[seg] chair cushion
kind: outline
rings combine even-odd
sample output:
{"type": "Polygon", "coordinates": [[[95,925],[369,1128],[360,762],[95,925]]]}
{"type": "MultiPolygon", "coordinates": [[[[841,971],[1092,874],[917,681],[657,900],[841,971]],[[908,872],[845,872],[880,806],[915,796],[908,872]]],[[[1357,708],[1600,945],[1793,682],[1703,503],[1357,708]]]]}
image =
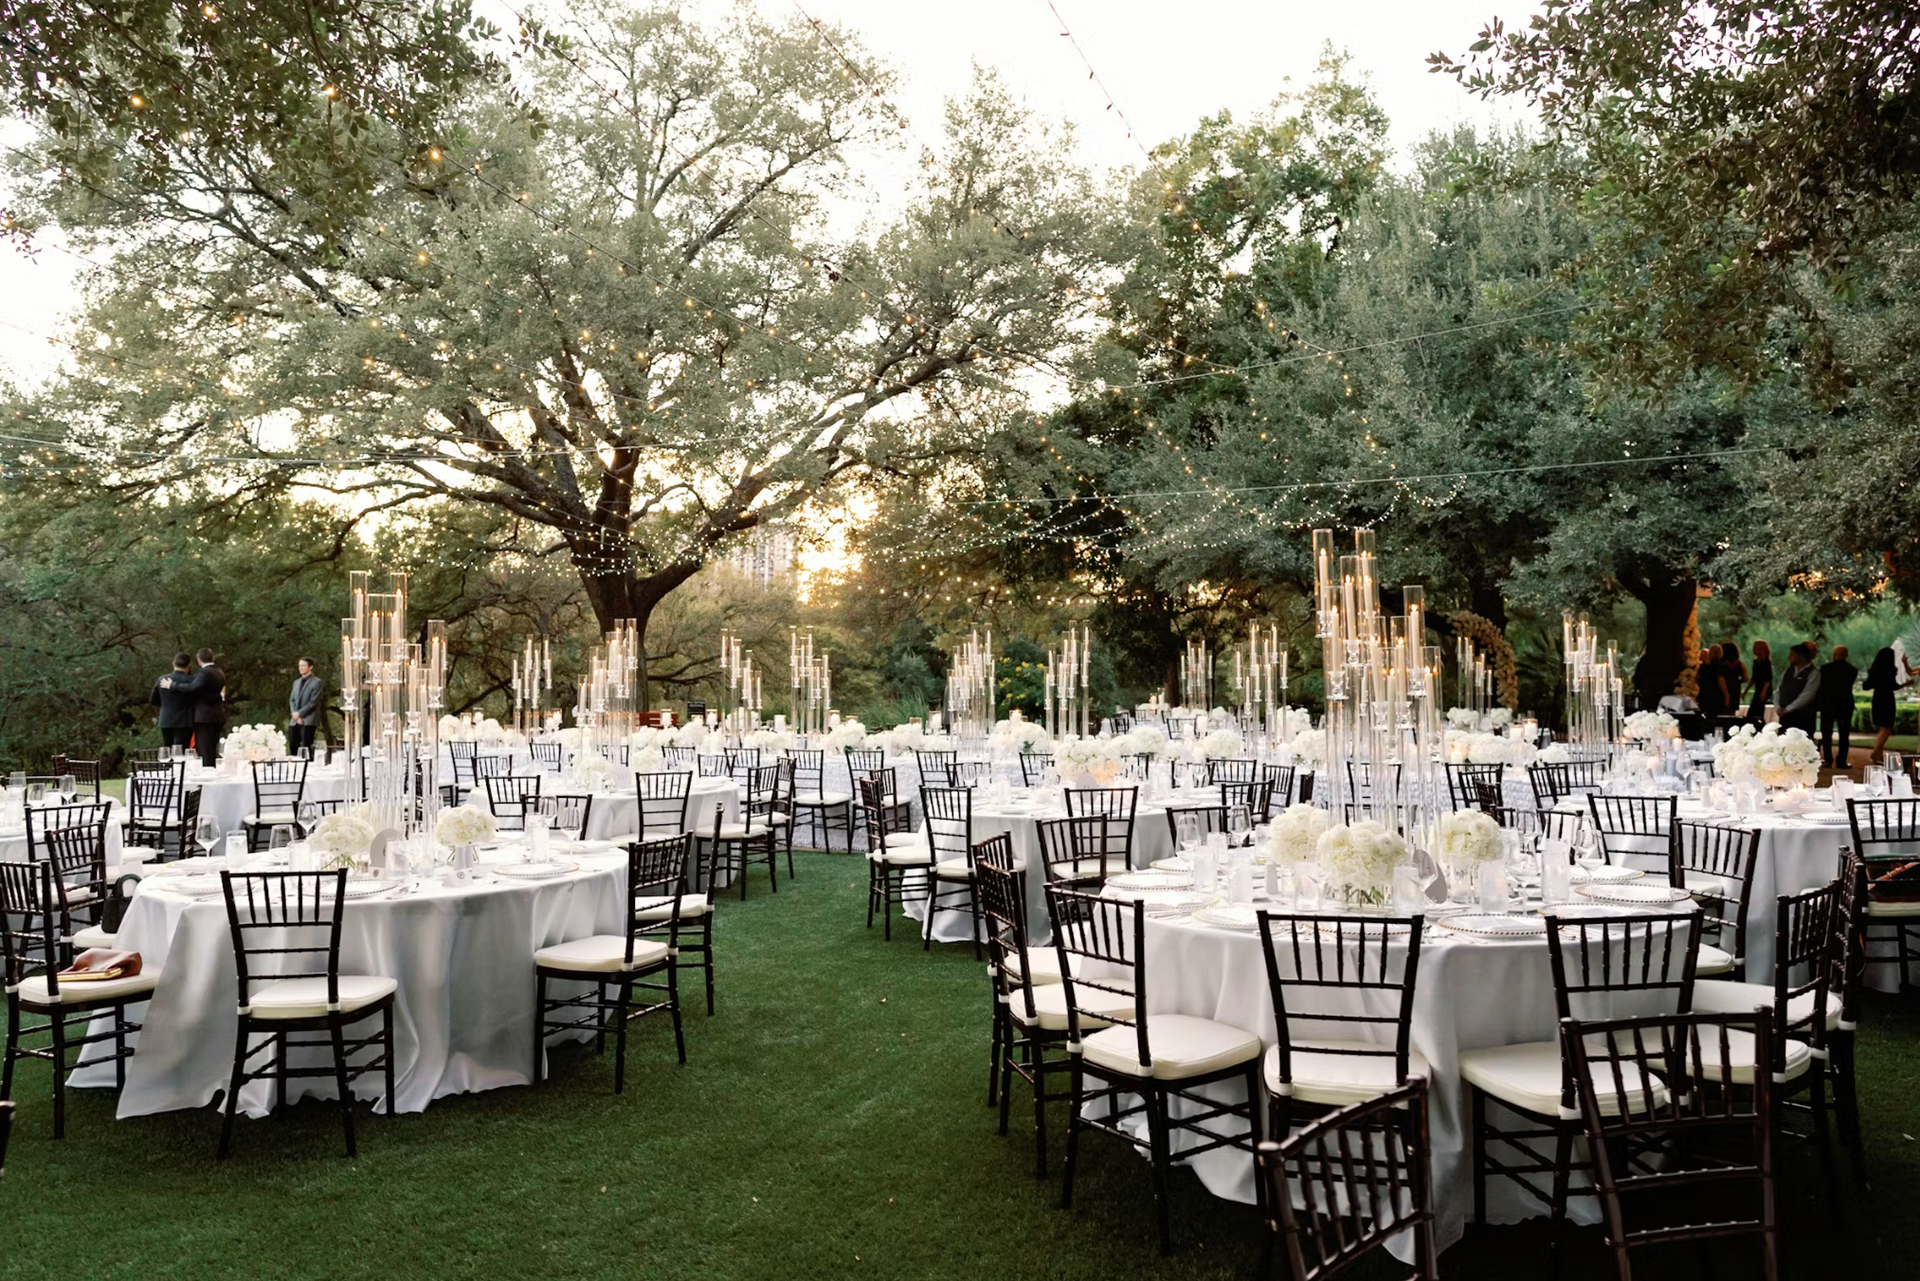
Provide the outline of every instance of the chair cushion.
{"type": "Polygon", "coordinates": [[[852,794],[835,791],[809,793],[799,793],[793,798],[796,805],[803,807],[836,806],[852,803],[852,794]]]}
{"type": "MultiPolygon", "coordinates": [[[[1771,985],[1720,980],[1704,980],[1696,983],[1691,1008],[1697,1013],[1747,1014],[1760,1007],[1773,1007],[1777,991],[1771,985]]],[[[1801,1025],[1812,1020],[1816,993],[1808,991],[1790,999],[1787,1013],[1789,1024],[1801,1025]]],[[[1829,993],[1826,1020],[1829,1028],[1837,1028],[1841,1020],[1840,1001],[1829,993]]]]}
{"type": "Polygon", "coordinates": [[[968,860],[964,856],[942,860],[936,864],[934,874],[937,880],[970,881],[975,876],[968,860]]]}
{"type": "MultiPolygon", "coordinates": [[[[1036,985],[1061,983],[1062,977],[1057,949],[1050,947],[1038,947],[1030,946],[1027,951],[1028,968],[1031,972],[1029,981],[1036,985]]],[[[1017,979],[1021,974],[1020,958],[1018,952],[1010,951],[1005,955],[1005,963],[1009,973],[1017,979]]]]}
{"type": "MultiPolygon", "coordinates": [[[[326,980],[322,976],[273,981],[255,987],[251,994],[251,1014],[257,1019],[296,1019],[322,1016],[328,1013],[326,980]]],[[[351,1012],[375,1004],[397,991],[397,980],[383,976],[343,975],[338,977],[338,990],[342,1012],[351,1012]]]]}
{"type": "MultiPolygon", "coordinates": [[[[1103,989],[1083,986],[1075,990],[1082,1003],[1082,1028],[1103,1028],[1109,1025],[1101,1015],[1109,1013],[1131,1018],[1137,1006],[1132,995],[1109,992],[1103,989]]],[[[1067,1030],[1070,1026],[1065,988],[1057,981],[1047,984],[1036,983],[1033,988],[1034,1022],[1043,1030],[1067,1030]]],[[[1008,1008],[1015,1021],[1023,1025],[1029,1024],[1025,1002],[1017,992],[1009,999],[1008,1008]]]]}
{"type": "Polygon", "coordinates": [[[1872,917],[1903,917],[1920,916],[1920,900],[1908,901],[1885,901],[1870,899],[1867,908],[1867,914],[1872,917]]]}
{"type": "Polygon", "coordinates": [[[633,947],[633,960],[630,965],[625,959],[627,938],[617,935],[596,935],[540,949],[535,954],[536,964],[543,968],[567,970],[585,973],[618,973],[640,969],[664,960],[671,950],[666,943],[648,940],[635,940],[633,947]]]}
{"type": "MultiPolygon", "coordinates": [[[[1739,1085],[1751,1085],[1754,1079],[1755,1057],[1754,1039],[1750,1033],[1734,1028],[1726,1032],[1731,1083],[1739,1085]]],[[[1783,1081],[1795,1080],[1808,1070],[1813,1060],[1812,1051],[1808,1043],[1790,1039],[1785,1042],[1783,1081]]],[[[1716,1044],[1702,1046],[1701,1075],[1711,1080],[1719,1080],[1721,1075],[1718,1048],[1716,1044]]]]}
{"type": "MultiPolygon", "coordinates": [[[[1561,1116],[1561,1051],[1557,1042],[1532,1042],[1466,1052],[1459,1059],[1462,1078],[1491,1096],[1522,1110],[1551,1118],[1561,1116]]],[[[1618,1114],[1618,1100],[1609,1064],[1596,1064],[1596,1075],[1604,1077],[1597,1091],[1603,1113],[1610,1115],[1618,1114]]],[[[1665,1102],[1668,1096],[1663,1086],[1656,1085],[1652,1092],[1657,1105],[1665,1102]]],[[[1626,1073],[1624,1082],[1631,1093],[1639,1080],[1637,1072],[1626,1073]]]]}
{"type": "Polygon", "coordinates": [[[1711,945],[1703,943],[1699,945],[1696,967],[1696,975],[1714,975],[1732,973],[1735,967],[1735,961],[1732,953],[1711,945]]]}
{"type": "Polygon", "coordinates": [[[1150,1073],[1137,1059],[1138,1039],[1135,1027],[1115,1026],[1082,1038],[1082,1059],[1088,1069],[1105,1069],[1133,1076],[1169,1080],[1197,1076],[1258,1059],[1263,1050],[1259,1038],[1239,1028],[1208,1019],[1182,1015],[1156,1015],[1148,1021],[1148,1043],[1153,1062],[1150,1073]]]}
{"type": "MultiPolygon", "coordinates": [[[[1387,1047],[1377,1043],[1316,1037],[1308,1046],[1295,1045],[1291,1056],[1292,1082],[1282,1083],[1279,1076],[1279,1046],[1268,1049],[1263,1061],[1263,1074],[1268,1091],[1277,1095],[1286,1095],[1300,1102],[1345,1106],[1373,1099],[1398,1087],[1392,1057],[1321,1052],[1313,1047],[1369,1049],[1377,1051],[1387,1047]]],[[[1431,1077],[1427,1062],[1418,1051],[1409,1049],[1408,1074],[1431,1077]]]]}
{"type": "Polygon", "coordinates": [[[105,949],[112,950],[116,948],[115,935],[96,925],[89,925],[75,932],[71,940],[76,951],[95,949],[105,949]]]}
{"type": "Polygon", "coordinates": [[[150,994],[157,985],[161,974],[157,968],[134,976],[111,980],[62,984],[57,998],[50,995],[45,974],[26,978],[19,987],[20,1001],[29,1006],[82,1006],[97,1002],[115,1001],[150,994]]]}
{"type": "Polygon", "coordinates": [[[1048,873],[1051,878],[1058,880],[1091,881],[1100,879],[1103,875],[1116,875],[1128,871],[1126,858],[1117,854],[1106,861],[1104,868],[1099,858],[1088,858],[1048,864],[1048,873]]]}
{"type": "MultiPolygon", "coordinates": [[[[637,906],[635,919],[639,921],[667,921],[673,909],[671,897],[663,897],[642,899],[637,906]]],[[[712,909],[705,893],[686,893],[681,895],[679,907],[679,916],[682,920],[704,916],[712,909]]]]}
{"type": "Polygon", "coordinates": [[[283,824],[292,825],[297,823],[297,815],[292,811],[273,811],[250,812],[243,815],[242,822],[244,826],[269,826],[283,824]]]}
{"type": "Polygon", "coordinates": [[[726,841],[733,841],[764,838],[773,830],[772,825],[757,821],[751,824],[723,824],[719,829],[719,839],[726,841]]]}
{"type": "Polygon", "coordinates": [[[889,845],[884,853],[884,859],[880,851],[873,851],[868,854],[869,860],[877,862],[884,861],[887,865],[924,867],[932,865],[933,860],[931,852],[925,845],[915,844],[889,845]]]}

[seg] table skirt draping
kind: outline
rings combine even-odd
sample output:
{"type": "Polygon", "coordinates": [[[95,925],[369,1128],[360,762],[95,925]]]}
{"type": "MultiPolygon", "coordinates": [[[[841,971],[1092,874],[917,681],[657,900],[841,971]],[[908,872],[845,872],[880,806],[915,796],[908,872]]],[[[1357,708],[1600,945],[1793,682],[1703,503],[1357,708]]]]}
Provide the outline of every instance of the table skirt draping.
{"type": "MultiPolygon", "coordinates": [[[[105,834],[105,865],[110,876],[119,874],[124,860],[124,844],[121,823],[125,813],[124,808],[109,798],[110,809],[105,834]]],[[[29,854],[27,835],[24,826],[0,834],[0,862],[27,862],[29,854]]]]}
{"type": "MultiPolygon", "coordinates": [[[[621,928],[626,863],[616,854],[577,856],[583,870],[551,881],[495,881],[454,890],[432,884],[414,893],[350,902],[344,911],[341,972],[393,976],[400,982],[394,1009],[396,1104],[400,1111],[422,1111],[434,1098],[530,1083],[535,997],[534,953],[538,948],[621,928]]],[[[187,898],[147,882],[133,899],[118,934],[121,948],[139,952],[164,975],[151,1001],[133,1017],[143,1023],[117,1107],[121,1118],[209,1105],[226,1087],[231,1073],[237,1024],[237,977],[223,899],[187,898]]],[[[240,1102],[249,1117],[267,1115],[271,1094],[267,1082],[246,1086],[240,1102]]],[[[288,1098],[336,1096],[330,1079],[290,1081],[288,1098]]],[[[114,1075],[105,1066],[79,1069],[74,1084],[111,1086],[114,1075]]],[[[355,1082],[355,1096],[372,1101],[385,1093],[377,1073],[355,1082]]]]}

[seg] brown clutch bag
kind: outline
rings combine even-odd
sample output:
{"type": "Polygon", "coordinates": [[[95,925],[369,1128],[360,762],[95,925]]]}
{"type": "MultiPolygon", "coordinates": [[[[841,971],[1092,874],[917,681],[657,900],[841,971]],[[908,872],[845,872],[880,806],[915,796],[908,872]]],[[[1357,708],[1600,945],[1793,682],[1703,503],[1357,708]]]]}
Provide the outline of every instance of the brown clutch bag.
{"type": "Polygon", "coordinates": [[[76,956],[72,965],[58,974],[61,983],[104,981],[138,976],[142,969],[142,957],[138,952],[120,951],[96,948],[85,951],[76,956]]]}

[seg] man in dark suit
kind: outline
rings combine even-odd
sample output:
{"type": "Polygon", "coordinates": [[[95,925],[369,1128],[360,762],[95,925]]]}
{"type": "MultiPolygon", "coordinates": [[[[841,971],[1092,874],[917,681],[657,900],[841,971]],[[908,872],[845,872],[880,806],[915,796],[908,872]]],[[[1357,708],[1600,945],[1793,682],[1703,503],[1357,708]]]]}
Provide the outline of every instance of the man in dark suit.
{"type": "Polygon", "coordinates": [[[173,689],[185,691],[193,700],[192,718],[195,744],[203,765],[210,768],[216,764],[219,740],[224,730],[225,719],[224,700],[225,674],[215,662],[213,650],[203,647],[195,654],[201,669],[186,681],[166,681],[173,689]]]}
{"type": "Polygon", "coordinates": [[[193,695],[179,686],[191,678],[191,657],[186,651],[180,651],[174,656],[172,672],[156,680],[150,695],[150,704],[159,707],[159,725],[163,747],[189,746],[193,731],[193,695]]]}
{"type": "Polygon", "coordinates": [[[1827,766],[1843,771],[1849,769],[1851,726],[1854,709],[1854,688],[1859,670],[1848,661],[1847,646],[1834,647],[1832,660],[1820,667],[1820,737],[1823,760],[1827,766]],[[1834,744],[1837,730],[1837,752],[1834,744]]]}

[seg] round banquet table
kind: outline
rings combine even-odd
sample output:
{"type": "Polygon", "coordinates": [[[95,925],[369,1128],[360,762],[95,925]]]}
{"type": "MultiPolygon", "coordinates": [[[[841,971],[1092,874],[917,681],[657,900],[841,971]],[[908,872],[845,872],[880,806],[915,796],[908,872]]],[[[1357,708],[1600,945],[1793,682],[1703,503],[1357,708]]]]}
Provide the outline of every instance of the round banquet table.
{"type": "MultiPolygon", "coordinates": [[[[1543,935],[1503,940],[1456,932],[1429,918],[1424,928],[1410,1031],[1411,1044],[1429,1063],[1432,1177],[1440,1248],[1458,1240],[1472,1211],[1471,1148],[1458,1063],[1462,1052],[1519,1043],[1551,1041],[1557,1038],[1557,1019],[1549,950],[1543,935]]],[[[1145,923],[1145,963],[1148,1012],[1203,1016],[1253,1033],[1270,1049],[1277,1040],[1260,933],[1202,925],[1185,916],[1157,918],[1149,914],[1145,923]]],[[[1196,1155],[1189,1162],[1207,1189],[1224,1199],[1254,1203],[1253,1161],[1244,1150],[1222,1148],[1196,1155]]],[[[1545,1213],[1541,1205],[1504,1179],[1488,1180],[1487,1211],[1489,1222],[1513,1222],[1545,1213]]],[[[1569,1208],[1574,1221],[1593,1222],[1597,1213],[1591,1197],[1574,1197],[1569,1208]]],[[[1242,1083],[1230,1081],[1207,1089],[1224,1099],[1245,1097],[1242,1083]]],[[[1174,1155],[1192,1138],[1176,1131],[1174,1155]]]]}
{"type": "MultiPolygon", "coordinates": [[[[104,802],[110,805],[105,835],[105,864],[109,877],[117,875],[124,860],[122,823],[125,811],[113,798],[104,798],[104,802]]],[[[0,862],[27,862],[29,854],[27,835],[23,819],[20,826],[0,828],[0,862]]],[[[94,803],[89,800],[82,803],[94,803]]]]}
{"type": "MultiPolygon", "coordinates": [[[[424,880],[409,890],[348,902],[343,912],[341,972],[392,976],[400,981],[393,1015],[397,1109],[420,1112],[435,1098],[530,1083],[535,991],[534,952],[541,947],[622,929],[626,865],[623,850],[591,843],[556,846],[556,855],[577,862],[578,871],[545,880],[513,880],[493,874],[455,888],[424,880]]],[[[194,896],[168,890],[169,875],[145,879],[131,902],[118,934],[119,946],[158,964],[163,974],[151,1001],[133,1018],[143,1024],[119,1099],[118,1116],[127,1117],[206,1106],[228,1086],[236,1027],[237,981],[224,900],[220,895],[194,896]]],[[[257,1081],[244,1088],[240,1105],[250,1117],[267,1115],[271,1084],[257,1081]]],[[[330,1077],[289,1081],[289,1097],[336,1097],[330,1077]]],[[[112,1086],[110,1065],[78,1069],[73,1084],[112,1086]]],[[[376,1072],[356,1083],[359,1098],[379,1098],[382,1084],[376,1072]]],[[[482,852],[483,861],[506,857],[482,852]]]]}
{"type": "MultiPolygon", "coordinates": [[[[1063,801],[1011,802],[1004,806],[977,800],[972,811],[972,839],[977,843],[1003,833],[1011,835],[1016,868],[1039,869],[1042,865],[1038,825],[1042,822],[1066,817],[1063,801]]],[[[1128,868],[1138,869],[1174,855],[1174,844],[1166,817],[1167,808],[1197,807],[1220,804],[1218,791],[1211,793],[1189,792],[1137,803],[1127,861],[1128,868]]],[[[924,882],[910,884],[904,910],[913,919],[923,922],[923,931],[939,942],[968,942],[973,938],[971,914],[963,901],[956,907],[944,907],[935,913],[930,926],[926,923],[927,901],[923,895],[924,882]]],[[[1045,874],[1029,874],[1024,878],[1028,935],[1037,945],[1051,941],[1051,934],[1044,892],[1045,874]]],[[[925,840],[924,830],[917,839],[925,840]]]]}
{"type": "MultiPolygon", "coordinates": [[[[1761,833],[1744,928],[1747,981],[1771,983],[1777,919],[1777,898],[1830,883],[1838,874],[1840,849],[1852,842],[1844,808],[1836,813],[1824,799],[1815,801],[1799,813],[1783,813],[1768,809],[1753,815],[1711,810],[1682,796],[1677,809],[1679,819],[1759,829],[1761,833]]],[[[1668,866],[1665,837],[1643,839],[1645,853],[1628,853],[1621,862],[1664,874],[1668,866]]],[[[1868,978],[1874,986],[1892,990],[1895,977],[1885,965],[1870,966],[1868,978]]],[[[1590,807],[1582,800],[1576,806],[1562,801],[1560,808],[1590,813],[1590,807]]]]}
{"type": "MultiPolygon", "coordinates": [[[[710,835],[713,827],[713,813],[717,804],[724,812],[723,821],[730,825],[740,821],[741,799],[739,785],[727,778],[696,776],[691,783],[686,813],[686,830],[699,835],[710,835]]],[[[635,836],[639,829],[639,804],[636,791],[629,789],[622,792],[593,792],[588,815],[587,838],[597,840],[627,839],[635,836]]],[[[554,783],[543,782],[543,787],[555,793],[568,793],[569,785],[563,780],[554,783]]]]}
{"type": "MultiPolygon", "coordinates": [[[[200,813],[202,818],[210,816],[218,819],[222,833],[241,831],[243,817],[255,809],[255,795],[251,770],[243,763],[239,772],[231,774],[189,766],[183,785],[189,790],[197,789],[201,792],[200,813]]],[[[343,765],[309,766],[302,795],[303,800],[325,801],[341,799],[346,796],[346,780],[343,765]]]]}

